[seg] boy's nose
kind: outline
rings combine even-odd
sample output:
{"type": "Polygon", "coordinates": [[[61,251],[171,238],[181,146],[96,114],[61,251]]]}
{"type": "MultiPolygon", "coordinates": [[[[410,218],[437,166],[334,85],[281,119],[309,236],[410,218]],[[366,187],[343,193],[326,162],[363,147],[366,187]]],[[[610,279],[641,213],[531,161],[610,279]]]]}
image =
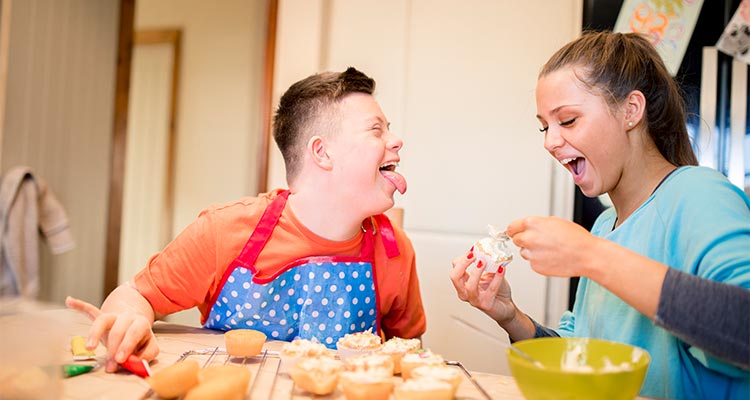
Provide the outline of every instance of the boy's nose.
{"type": "Polygon", "coordinates": [[[388,137],[387,147],[392,150],[396,151],[400,150],[403,146],[403,140],[399,137],[391,133],[389,139],[388,137]]]}

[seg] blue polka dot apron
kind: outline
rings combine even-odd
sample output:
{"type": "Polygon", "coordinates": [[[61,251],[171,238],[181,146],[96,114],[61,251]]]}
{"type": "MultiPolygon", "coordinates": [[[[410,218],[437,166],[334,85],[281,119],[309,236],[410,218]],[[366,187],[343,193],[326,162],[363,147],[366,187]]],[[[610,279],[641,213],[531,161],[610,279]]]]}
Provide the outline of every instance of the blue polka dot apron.
{"type": "MultiPolygon", "coordinates": [[[[268,206],[240,254],[225,273],[204,328],[227,330],[242,328],[263,331],[270,339],[290,341],[296,338],[315,339],[333,349],[338,339],[346,334],[370,329],[375,333],[379,332],[379,316],[374,264],[374,229],[370,217],[363,222],[364,237],[359,256],[352,257],[330,256],[313,256],[294,261],[269,278],[257,279],[254,264],[276,225],[286,204],[289,192],[283,190],[268,206]]],[[[385,216],[379,215],[378,220],[388,257],[399,255],[391,225],[385,216]]]]}

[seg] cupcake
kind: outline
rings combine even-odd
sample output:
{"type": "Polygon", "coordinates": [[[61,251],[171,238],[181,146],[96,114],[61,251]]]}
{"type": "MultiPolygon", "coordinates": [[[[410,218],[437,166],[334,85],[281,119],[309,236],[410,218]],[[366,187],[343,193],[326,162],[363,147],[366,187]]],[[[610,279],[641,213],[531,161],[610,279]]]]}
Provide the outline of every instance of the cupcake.
{"type": "Polygon", "coordinates": [[[452,393],[454,396],[462,380],[462,374],[458,369],[449,367],[445,365],[426,365],[415,368],[411,372],[412,379],[418,379],[426,377],[433,378],[449,383],[452,387],[452,393]]]}
{"type": "Polygon", "coordinates": [[[485,273],[496,273],[500,266],[505,266],[514,258],[507,246],[509,239],[507,235],[492,225],[488,225],[488,230],[489,236],[481,239],[474,244],[473,251],[478,264],[480,260],[486,266],[485,273]]]}
{"type": "Polygon", "coordinates": [[[421,349],[421,341],[418,339],[406,339],[394,337],[385,342],[380,350],[381,353],[390,355],[394,363],[394,374],[401,374],[401,369],[400,362],[402,357],[407,353],[421,349]]]}
{"type": "Polygon", "coordinates": [[[380,353],[370,353],[351,357],[344,360],[345,367],[346,371],[367,373],[371,375],[378,375],[390,378],[393,376],[394,366],[393,360],[389,355],[380,353]]]}
{"type": "Polygon", "coordinates": [[[207,367],[200,370],[198,374],[199,380],[199,384],[188,391],[183,400],[210,400],[214,399],[231,400],[244,400],[252,374],[248,368],[236,365],[217,365],[207,367]]]}
{"type": "Polygon", "coordinates": [[[328,357],[307,357],[299,359],[294,368],[290,369],[289,373],[296,385],[308,392],[318,395],[326,395],[331,393],[335,390],[338,383],[340,374],[343,372],[344,367],[342,362],[328,357]]]}
{"type": "Polygon", "coordinates": [[[235,357],[252,357],[259,354],[261,352],[266,339],[266,335],[260,331],[249,329],[237,329],[235,330],[227,331],[224,335],[226,350],[229,355],[235,357]]]}
{"type": "Polygon", "coordinates": [[[281,364],[280,367],[280,372],[287,373],[292,369],[299,359],[303,357],[334,356],[333,351],[328,349],[326,346],[321,343],[312,341],[307,339],[296,339],[291,342],[284,344],[280,351],[281,364]]]}
{"type": "Polygon", "coordinates": [[[366,331],[348,334],[338,340],[336,344],[340,359],[344,360],[350,357],[363,354],[372,353],[379,350],[382,345],[381,338],[370,330],[366,331]]]}
{"type": "Polygon", "coordinates": [[[394,382],[390,376],[379,375],[363,371],[346,371],[341,374],[341,387],[347,400],[388,400],[394,387],[394,382]]]}
{"type": "Polygon", "coordinates": [[[197,361],[193,360],[187,360],[170,365],[148,377],[146,379],[151,388],[159,397],[166,398],[175,398],[183,395],[199,383],[199,379],[198,375],[200,367],[197,361]]]}
{"type": "Polygon", "coordinates": [[[422,349],[417,351],[405,354],[402,358],[400,363],[401,365],[401,374],[404,380],[407,380],[411,378],[411,371],[418,367],[429,365],[435,365],[442,366],[446,365],[442,356],[425,349],[422,349]]]}
{"type": "Polygon", "coordinates": [[[453,399],[453,390],[450,384],[441,380],[429,377],[423,377],[416,379],[411,379],[396,387],[394,392],[396,400],[449,400],[453,399]]]}

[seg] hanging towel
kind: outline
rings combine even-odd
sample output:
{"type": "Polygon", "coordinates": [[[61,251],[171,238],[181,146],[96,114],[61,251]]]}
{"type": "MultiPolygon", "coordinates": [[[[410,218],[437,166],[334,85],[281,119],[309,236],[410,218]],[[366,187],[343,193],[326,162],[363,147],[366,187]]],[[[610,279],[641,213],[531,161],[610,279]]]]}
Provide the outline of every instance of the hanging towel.
{"type": "Polygon", "coordinates": [[[53,254],[60,254],[72,249],[75,245],[70,231],[68,218],[64,208],[42,180],[34,176],[31,169],[25,166],[11,168],[3,177],[0,186],[0,297],[9,296],[29,298],[37,298],[39,290],[39,248],[40,236],[44,239],[53,254]]]}

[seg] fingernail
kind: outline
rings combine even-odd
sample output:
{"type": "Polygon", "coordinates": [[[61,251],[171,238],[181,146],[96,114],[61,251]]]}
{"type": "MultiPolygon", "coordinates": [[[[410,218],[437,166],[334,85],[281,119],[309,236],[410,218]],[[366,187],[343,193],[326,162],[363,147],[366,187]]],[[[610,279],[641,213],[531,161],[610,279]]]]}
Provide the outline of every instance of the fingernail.
{"type": "MultiPolygon", "coordinates": [[[[469,259],[469,260],[473,258],[474,256],[473,251],[471,251],[467,254],[467,259],[469,259]]],[[[473,248],[471,249],[473,250],[473,248]]]]}
{"type": "Polygon", "coordinates": [[[500,266],[499,265],[497,273],[501,273],[500,274],[504,272],[504,267],[500,266]]]}
{"type": "Polygon", "coordinates": [[[121,363],[125,361],[126,357],[125,358],[125,353],[122,351],[116,355],[115,360],[119,363],[121,363]]]}
{"type": "Polygon", "coordinates": [[[484,265],[484,263],[481,259],[477,264],[477,268],[482,268],[484,265]]]}
{"type": "Polygon", "coordinates": [[[94,339],[92,338],[88,338],[86,343],[86,347],[89,349],[92,349],[96,347],[96,343],[94,339]]]}

